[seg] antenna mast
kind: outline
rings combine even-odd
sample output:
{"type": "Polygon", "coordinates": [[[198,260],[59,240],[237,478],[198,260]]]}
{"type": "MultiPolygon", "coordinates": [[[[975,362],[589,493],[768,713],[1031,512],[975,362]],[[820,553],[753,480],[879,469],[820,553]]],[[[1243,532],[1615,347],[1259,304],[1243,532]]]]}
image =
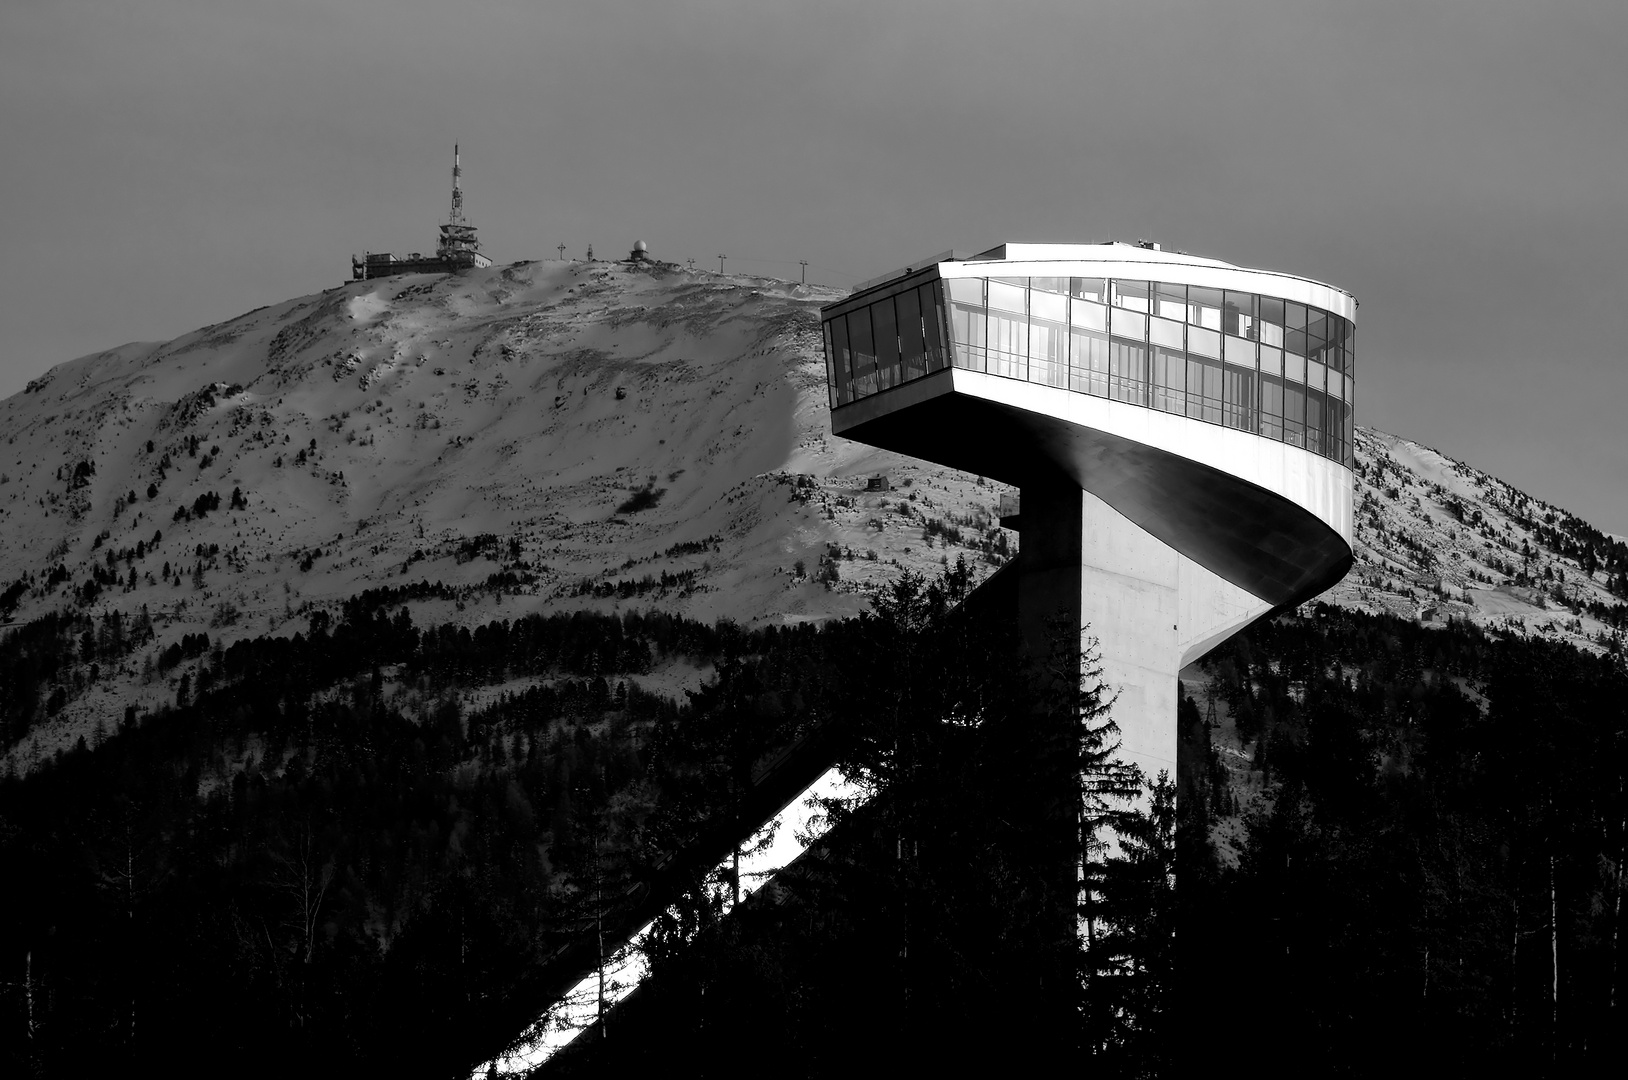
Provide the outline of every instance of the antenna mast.
{"type": "Polygon", "coordinates": [[[461,158],[459,146],[455,144],[451,206],[448,222],[440,227],[441,235],[436,257],[455,269],[479,268],[491,265],[491,260],[481,252],[475,227],[469,223],[464,214],[461,180],[461,158]]]}
{"type": "Polygon", "coordinates": [[[461,226],[465,224],[463,213],[463,196],[461,188],[461,164],[458,144],[455,143],[454,165],[452,175],[453,180],[449,224],[456,226],[461,226]]]}

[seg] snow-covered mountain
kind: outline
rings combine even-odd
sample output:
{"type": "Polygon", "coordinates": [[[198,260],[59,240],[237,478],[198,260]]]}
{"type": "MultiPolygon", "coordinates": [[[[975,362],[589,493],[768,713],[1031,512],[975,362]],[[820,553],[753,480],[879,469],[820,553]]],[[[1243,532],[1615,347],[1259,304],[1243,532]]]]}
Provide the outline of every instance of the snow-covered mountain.
{"type": "Polygon", "coordinates": [[[1427,622],[1461,618],[1485,627],[1549,636],[1594,649],[1620,643],[1628,601],[1628,545],[1565,511],[1429,447],[1376,430],[1358,428],[1356,503],[1357,565],[1323,599],[1349,608],[1387,612],[1427,622]]]}
{"type": "MultiPolygon", "coordinates": [[[[1000,485],[830,436],[817,308],[840,294],[817,287],[661,265],[574,261],[522,263],[478,271],[355,282],[259,310],[162,344],[133,344],[59,365],[0,406],[0,615],[17,623],[54,611],[148,613],[156,628],[155,651],[199,631],[218,641],[303,629],[313,609],[332,609],[362,590],[393,586],[420,622],[480,623],[542,610],[639,606],[750,623],[830,618],[863,610],[869,590],[909,567],[929,573],[961,554],[987,574],[1017,545],[996,523],[1000,485]]],[[[1611,630],[1590,608],[1610,614],[1610,566],[1628,567],[1628,550],[1557,509],[1419,444],[1359,428],[1358,565],[1327,599],[1422,619],[1456,617],[1599,645],[1611,630]]],[[[147,682],[136,660],[87,684],[12,757],[47,753],[125,705],[174,698],[162,680],[147,682]]]]}
{"type": "MultiPolygon", "coordinates": [[[[0,614],[18,623],[58,609],[151,615],[160,646],[203,631],[215,642],[306,628],[310,614],[369,588],[402,588],[419,622],[473,623],[544,610],[640,606],[751,623],[831,618],[864,610],[869,588],[909,566],[930,573],[959,554],[991,573],[1014,538],[994,522],[1002,488],[978,478],[830,438],[817,309],[839,294],[818,287],[655,265],[600,262],[526,262],[453,276],[426,275],[357,282],[259,310],[162,344],[136,343],[59,365],[0,405],[0,614]]],[[[104,676],[32,737],[45,753],[97,715],[174,695],[138,680],[138,664],[104,676]]]]}

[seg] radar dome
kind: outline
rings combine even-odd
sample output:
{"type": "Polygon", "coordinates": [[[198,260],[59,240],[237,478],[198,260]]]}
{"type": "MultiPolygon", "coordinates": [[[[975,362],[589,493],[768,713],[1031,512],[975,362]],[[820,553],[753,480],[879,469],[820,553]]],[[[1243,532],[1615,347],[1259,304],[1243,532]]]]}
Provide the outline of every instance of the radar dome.
{"type": "Polygon", "coordinates": [[[634,250],[640,252],[647,252],[647,245],[641,240],[635,242],[634,250]]]}

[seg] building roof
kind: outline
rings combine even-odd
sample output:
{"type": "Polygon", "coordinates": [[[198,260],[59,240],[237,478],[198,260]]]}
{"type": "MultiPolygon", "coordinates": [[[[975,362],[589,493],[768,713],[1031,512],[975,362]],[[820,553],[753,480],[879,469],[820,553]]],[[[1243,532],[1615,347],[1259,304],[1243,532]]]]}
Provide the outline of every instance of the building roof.
{"type": "MultiPolygon", "coordinates": [[[[936,264],[959,263],[971,267],[982,262],[1037,264],[1057,262],[1116,264],[1099,275],[1108,277],[1138,274],[1139,270],[1126,271],[1126,266],[1157,265],[1186,271],[1160,276],[1170,280],[1219,285],[1254,292],[1265,279],[1275,279],[1275,285],[1259,290],[1313,304],[1354,320],[1357,301],[1351,293],[1327,282],[1281,271],[1253,268],[1149,244],[1111,241],[1085,244],[1005,243],[972,255],[958,249],[941,252],[854,285],[853,296],[936,264]]],[[[1048,273],[1043,267],[1033,266],[1029,269],[1015,269],[1014,273],[1048,273]]],[[[953,276],[980,273],[969,269],[953,276]]]]}

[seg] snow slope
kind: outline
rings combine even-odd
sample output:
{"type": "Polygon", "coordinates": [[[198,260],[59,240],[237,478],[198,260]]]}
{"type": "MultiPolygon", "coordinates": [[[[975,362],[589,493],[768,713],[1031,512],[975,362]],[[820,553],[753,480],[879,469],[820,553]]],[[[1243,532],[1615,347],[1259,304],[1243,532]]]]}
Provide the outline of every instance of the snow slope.
{"type": "MultiPolygon", "coordinates": [[[[840,293],[773,280],[626,263],[566,261],[357,282],[248,313],[163,344],[133,344],[59,365],[0,406],[0,588],[22,581],[14,621],[73,606],[95,613],[149,611],[158,627],[157,648],[201,630],[217,641],[304,628],[309,614],[371,587],[443,584],[413,604],[416,620],[474,623],[557,608],[641,606],[754,623],[851,615],[867,607],[867,590],[909,566],[929,573],[961,554],[989,573],[1011,541],[992,521],[1002,488],[977,478],[830,438],[817,310],[840,293]],[[961,537],[960,547],[923,536],[929,518],[961,537]],[[894,491],[866,492],[866,478],[888,474],[894,491]]],[[[26,752],[48,752],[84,729],[89,715],[121,715],[125,701],[152,704],[172,692],[138,683],[131,669],[84,690],[26,752]]]]}
{"type": "Polygon", "coordinates": [[[1591,605],[1617,610],[1628,599],[1620,579],[1616,595],[1608,587],[1611,576],[1604,565],[1622,544],[1565,511],[1427,446],[1371,429],[1358,429],[1356,498],[1357,564],[1323,599],[1350,608],[1391,613],[1426,622],[1458,618],[1489,628],[1549,636],[1592,649],[1607,647],[1621,631],[1597,617],[1591,605]],[[1596,555],[1592,565],[1583,557],[1584,547],[1596,555]]]}

